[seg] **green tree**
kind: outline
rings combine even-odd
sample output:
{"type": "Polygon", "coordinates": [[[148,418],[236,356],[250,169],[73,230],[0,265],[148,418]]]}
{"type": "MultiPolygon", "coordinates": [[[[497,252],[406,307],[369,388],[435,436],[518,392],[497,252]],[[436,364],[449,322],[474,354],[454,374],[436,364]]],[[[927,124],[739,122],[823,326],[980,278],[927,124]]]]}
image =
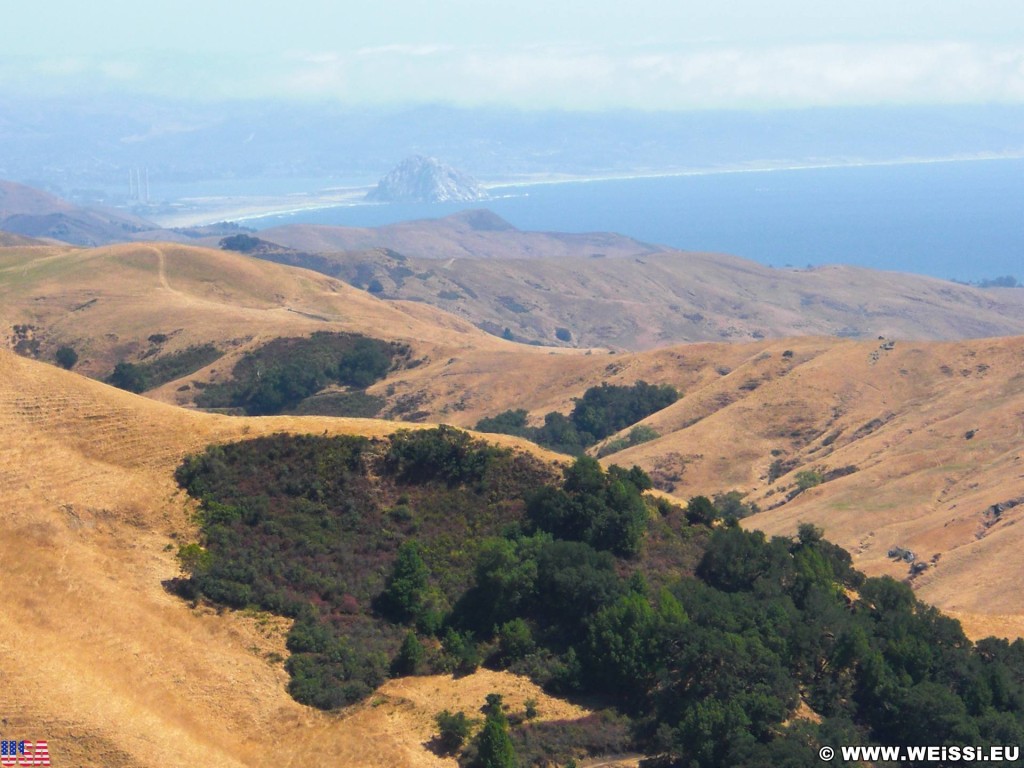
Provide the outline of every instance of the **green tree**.
{"type": "Polygon", "coordinates": [[[421,556],[418,544],[412,540],[408,540],[399,547],[398,553],[384,591],[381,596],[381,603],[384,610],[400,621],[411,621],[417,617],[421,609],[427,592],[429,572],[421,556]]]}
{"type": "Polygon", "coordinates": [[[230,250],[245,253],[250,253],[260,248],[265,242],[260,239],[244,233],[242,233],[222,238],[219,242],[221,250],[230,250]]]}
{"type": "Polygon", "coordinates": [[[507,719],[501,708],[499,695],[497,706],[488,706],[485,724],[483,729],[477,740],[478,756],[475,764],[477,768],[516,768],[516,756],[514,747],[509,734],[509,728],[507,719]]]}
{"type": "Polygon", "coordinates": [[[469,735],[470,723],[464,712],[452,713],[446,709],[436,715],[435,719],[439,732],[438,740],[443,751],[447,754],[452,754],[462,747],[469,735]]]}
{"type": "Polygon", "coordinates": [[[529,430],[527,425],[528,413],[525,409],[516,409],[503,412],[493,417],[484,418],[479,420],[475,427],[476,431],[495,433],[508,434],[522,436],[528,436],[529,430]]]}
{"type": "Polygon", "coordinates": [[[516,618],[500,626],[497,634],[498,640],[498,655],[501,661],[507,664],[521,659],[534,652],[536,646],[529,625],[521,618],[516,618]]]}
{"type": "Polygon", "coordinates": [[[112,374],[107,378],[106,383],[133,393],[141,393],[150,387],[142,367],[126,362],[118,362],[112,374]]]}
{"type": "Polygon", "coordinates": [[[57,349],[55,355],[56,362],[62,367],[68,370],[72,369],[77,363],[79,359],[77,352],[71,347],[65,345],[57,349]]]}
{"type": "Polygon", "coordinates": [[[614,467],[606,474],[595,458],[582,455],[566,470],[563,491],[546,486],[540,489],[527,500],[527,514],[537,528],[551,533],[554,537],[572,541],[583,541],[600,550],[609,550],[621,555],[633,555],[638,552],[647,521],[647,509],[639,490],[647,485],[649,478],[638,468],[628,471],[614,467]]]}
{"type": "Polygon", "coordinates": [[[414,632],[410,631],[406,635],[397,655],[393,661],[391,667],[392,674],[399,676],[417,675],[422,669],[425,657],[425,650],[414,632]]]}
{"type": "Polygon", "coordinates": [[[182,569],[186,573],[193,577],[200,577],[206,574],[210,569],[212,562],[212,555],[198,543],[191,543],[180,547],[177,556],[182,569]]]}
{"type": "Polygon", "coordinates": [[[821,484],[824,480],[822,473],[820,471],[812,469],[813,470],[804,470],[797,473],[795,477],[797,486],[800,491],[804,491],[821,484]]]}
{"type": "Polygon", "coordinates": [[[687,506],[686,513],[687,519],[693,524],[711,525],[717,518],[719,514],[713,503],[706,496],[698,496],[691,498],[687,506]]]}
{"type": "Polygon", "coordinates": [[[646,693],[652,673],[657,667],[657,649],[655,641],[658,619],[654,610],[644,596],[632,591],[614,603],[603,608],[590,620],[587,642],[585,646],[588,666],[588,676],[603,690],[619,696],[638,697],[646,693]]]}
{"type": "Polygon", "coordinates": [[[727,758],[730,750],[754,741],[749,732],[750,722],[741,705],[733,700],[723,701],[712,698],[698,702],[686,711],[677,732],[677,747],[687,759],[686,764],[695,768],[713,768],[730,764],[727,758]]]}
{"type": "Polygon", "coordinates": [[[472,634],[468,632],[459,632],[449,627],[442,641],[442,648],[450,660],[455,672],[459,674],[469,674],[475,671],[480,666],[481,660],[480,653],[472,634]]]}

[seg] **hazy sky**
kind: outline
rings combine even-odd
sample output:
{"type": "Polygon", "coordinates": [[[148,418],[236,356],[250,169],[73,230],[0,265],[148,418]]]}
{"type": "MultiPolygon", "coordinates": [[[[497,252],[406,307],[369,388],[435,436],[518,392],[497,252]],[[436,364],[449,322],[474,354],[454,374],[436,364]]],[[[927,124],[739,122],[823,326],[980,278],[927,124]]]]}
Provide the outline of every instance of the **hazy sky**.
{"type": "Polygon", "coordinates": [[[149,4],[138,0],[37,0],[6,3],[0,38],[0,92],[27,94],[138,93],[206,99],[267,97],[378,104],[437,102],[461,105],[495,104],[531,108],[641,108],[670,109],[912,103],[1024,103],[1024,0],[717,0],[687,1],[475,0],[340,2],[336,0],[179,0],[149,4]]]}

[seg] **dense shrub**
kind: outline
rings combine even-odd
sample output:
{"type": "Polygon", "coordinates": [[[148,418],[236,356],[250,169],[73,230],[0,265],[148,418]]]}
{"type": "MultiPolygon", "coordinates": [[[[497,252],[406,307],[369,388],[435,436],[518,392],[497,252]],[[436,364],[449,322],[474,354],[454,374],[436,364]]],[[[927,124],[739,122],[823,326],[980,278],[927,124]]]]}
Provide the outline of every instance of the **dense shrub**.
{"type": "Polygon", "coordinates": [[[474,753],[467,763],[472,768],[517,768],[517,758],[514,746],[510,737],[508,720],[503,711],[498,696],[498,705],[488,707],[484,727],[474,741],[474,753]]]}
{"type": "Polygon", "coordinates": [[[55,361],[63,368],[70,370],[77,364],[79,357],[76,351],[70,346],[65,345],[57,348],[55,355],[55,361]]]}
{"type": "Polygon", "coordinates": [[[632,745],[658,756],[659,766],[707,768],[816,765],[818,745],[863,743],[902,745],[913,743],[1018,744],[1024,737],[1024,641],[985,640],[973,645],[956,622],[918,601],[909,586],[890,579],[867,579],[852,568],[851,557],[812,525],[800,525],[796,537],[769,537],[728,522],[713,501],[697,496],[684,511],[671,506],[644,522],[642,546],[622,548],[594,522],[630,518],[646,476],[640,471],[602,470],[593,459],[579,459],[556,484],[541,465],[480,444],[449,428],[399,434],[388,440],[275,436],[211,449],[180,466],[177,479],[200,503],[201,542],[180,548],[181,565],[190,572],[180,593],[233,606],[255,606],[296,618],[288,637],[290,692],[300,701],[328,709],[357,701],[390,674],[410,674],[426,668],[464,673],[480,665],[482,648],[491,649],[493,662],[529,674],[554,691],[583,693],[620,710],[605,742],[583,724],[518,726],[511,736],[500,701],[489,701],[484,731],[461,754],[463,764],[510,765],[519,743],[527,760],[566,759],[632,745]],[[792,719],[802,700],[821,716],[821,723],[792,719]]]}
{"type": "MultiPolygon", "coordinates": [[[[548,469],[530,458],[494,448],[449,428],[399,434],[380,442],[357,437],[271,436],[208,449],[186,460],[176,471],[177,482],[202,503],[199,512],[202,541],[181,547],[179,558],[188,576],[177,591],[192,598],[199,595],[235,608],[253,606],[297,619],[289,635],[293,694],[301,701],[323,707],[338,706],[364,696],[390,669],[405,671],[431,661],[417,658],[408,638],[410,624],[420,632],[442,633],[449,606],[470,584],[478,539],[494,535],[523,515],[522,495],[551,477],[548,469]],[[432,477],[419,472],[425,457],[445,456],[444,472],[432,477]],[[451,556],[457,545],[463,553],[451,556]]],[[[462,631],[439,666],[466,671],[480,664],[480,652],[472,636],[462,631]]]]}
{"type": "Polygon", "coordinates": [[[138,363],[119,362],[106,382],[122,389],[137,393],[147,391],[190,374],[210,364],[220,358],[224,354],[211,344],[187,347],[188,348],[138,363]]]}
{"type": "Polygon", "coordinates": [[[650,487],[650,481],[642,471],[636,468],[637,475],[605,473],[596,459],[581,455],[566,471],[563,489],[541,488],[527,500],[527,514],[537,528],[552,533],[556,538],[585,542],[600,550],[610,550],[621,555],[636,554],[646,524],[647,510],[636,483],[650,487]]]}
{"type": "Polygon", "coordinates": [[[149,380],[141,366],[125,362],[119,362],[106,380],[108,384],[133,393],[140,393],[150,388],[149,380]]]}
{"type": "MultiPolygon", "coordinates": [[[[577,454],[589,446],[637,422],[675,402],[680,394],[669,385],[654,386],[641,381],[631,386],[609,385],[605,383],[588,389],[575,403],[574,408],[568,416],[555,412],[547,413],[543,427],[530,427],[526,425],[526,412],[521,410],[509,411],[479,421],[475,428],[480,431],[505,433],[526,437],[538,443],[566,453],[577,454]]],[[[632,434],[633,445],[657,436],[646,428],[632,434]]]]}
{"type": "Polygon", "coordinates": [[[629,719],[606,710],[575,720],[552,720],[541,722],[526,722],[513,727],[510,734],[514,748],[521,765],[542,767],[552,765],[566,766],[576,758],[588,755],[615,755],[629,752],[634,748],[629,719]]]}
{"type": "Polygon", "coordinates": [[[243,233],[241,233],[222,238],[219,242],[221,250],[230,250],[245,253],[251,253],[260,250],[261,247],[269,246],[270,244],[256,237],[243,233]]]}
{"type": "Polygon", "coordinates": [[[354,334],[318,332],[307,338],[277,338],[249,353],[234,366],[230,380],[206,388],[195,400],[203,408],[241,408],[247,415],[269,415],[293,408],[332,383],[362,389],[384,377],[398,360],[408,355],[408,347],[354,334]]]}
{"type": "Polygon", "coordinates": [[[435,718],[439,733],[438,740],[443,754],[453,754],[461,748],[469,736],[471,724],[464,712],[452,713],[448,710],[442,710],[435,718]]]}

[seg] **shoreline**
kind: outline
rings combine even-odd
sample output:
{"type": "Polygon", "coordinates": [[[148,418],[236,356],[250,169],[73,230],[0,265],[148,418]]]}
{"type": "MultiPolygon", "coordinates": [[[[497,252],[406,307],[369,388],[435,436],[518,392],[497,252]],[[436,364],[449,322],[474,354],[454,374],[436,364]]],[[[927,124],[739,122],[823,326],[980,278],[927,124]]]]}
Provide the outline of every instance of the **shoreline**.
{"type": "MultiPolygon", "coordinates": [[[[664,179],[752,173],[771,173],[837,169],[887,167],[1020,160],[1024,159],[1024,152],[876,160],[827,160],[818,162],[746,164],[742,165],[583,175],[543,173],[512,179],[481,181],[480,186],[486,190],[522,190],[532,187],[652,179],[664,179]]],[[[371,185],[358,187],[335,187],[316,192],[283,196],[255,196],[251,198],[237,196],[182,198],[178,203],[196,205],[192,210],[169,211],[165,214],[150,214],[148,218],[163,227],[199,227],[225,222],[242,223],[280,216],[346,207],[389,205],[364,201],[365,194],[375,187],[371,185]]],[[[481,207],[486,207],[488,200],[480,200],[481,207]]]]}
{"type": "Polygon", "coordinates": [[[749,173],[766,173],[811,170],[905,166],[1017,160],[1024,160],[1024,152],[1016,153],[985,153],[973,155],[960,155],[937,157],[905,158],[873,161],[867,160],[833,161],[798,163],[728,166],[721,166],[710,168],[690,168],[673,170],[584,176],[561,175],[557,178],[546,178],[546,174],[538,174],[536,178],[525,180],[481,182],[481,186],[487,189],[497,189],[558,184],[585,183],[612,181],[691,177],[749,173]]]}

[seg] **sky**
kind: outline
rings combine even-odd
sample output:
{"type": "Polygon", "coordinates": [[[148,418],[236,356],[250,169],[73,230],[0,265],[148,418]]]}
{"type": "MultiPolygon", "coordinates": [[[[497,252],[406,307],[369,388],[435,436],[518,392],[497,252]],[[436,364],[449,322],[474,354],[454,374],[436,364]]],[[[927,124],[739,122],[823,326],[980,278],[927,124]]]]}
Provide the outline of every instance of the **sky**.
{"type": "Polygon", "coordinates": [[[364,105],[442,104],[568,110],[770,108],[858,105],[1024,103],[1024,2],[1020,0],[773,0],[639,0],[632,2],[561,0],[377,0],[371,3],[341,3],[336,0],[177,0],[173,3],[144,3],[137,0],[37,0],[7,4],[0,36],[0,93],[37,96],[133,94],[201,100],[276,99],[364,105]]]}

